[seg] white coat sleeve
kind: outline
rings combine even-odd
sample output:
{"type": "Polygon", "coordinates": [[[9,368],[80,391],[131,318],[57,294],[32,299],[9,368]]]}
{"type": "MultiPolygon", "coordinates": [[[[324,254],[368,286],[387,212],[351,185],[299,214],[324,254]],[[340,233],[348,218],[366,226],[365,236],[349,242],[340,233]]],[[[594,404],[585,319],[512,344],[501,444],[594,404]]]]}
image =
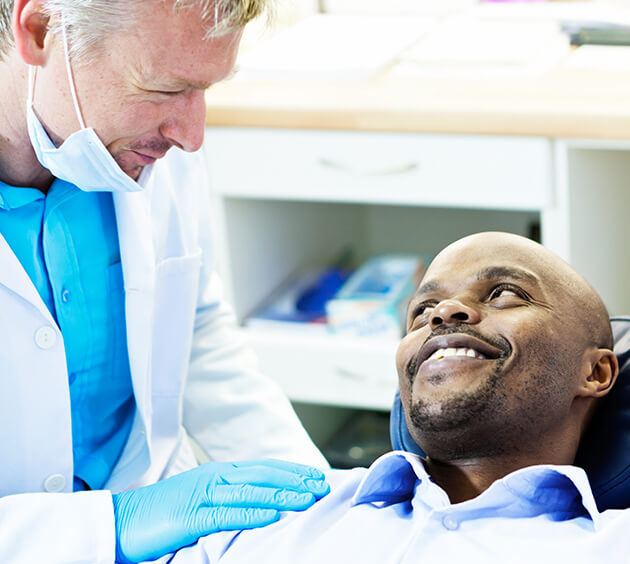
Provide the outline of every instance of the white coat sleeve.
{"type": "Polygon", "coordinates": [[[0,498],[0,553],[2,561],[14,564],[31,564],[35,563],[64,564],[75,562],[88,562],[96,564],[112,564],[115,559],[115,528],[113,507],[111,493],[107,491],[91,491],[71,493],[29,493],[10,495],[0,498]]]}
{"type": "Polygon", "coordinates": [[[183,419],[186,430],[213,460],[237,460],[272,457],[328,468],[328,463],[309,438],[290,403],[277,384],[259,370],[254,352],[247,344],[243,330],[237,326],[233,309],[223,300],[221,283],[213,267],[209,215],[209,200],[204,165],[199,173],[197,212],[199,216],[199,244],[202,250],[202,266],[189,374],[184,394],[183,419]]]}

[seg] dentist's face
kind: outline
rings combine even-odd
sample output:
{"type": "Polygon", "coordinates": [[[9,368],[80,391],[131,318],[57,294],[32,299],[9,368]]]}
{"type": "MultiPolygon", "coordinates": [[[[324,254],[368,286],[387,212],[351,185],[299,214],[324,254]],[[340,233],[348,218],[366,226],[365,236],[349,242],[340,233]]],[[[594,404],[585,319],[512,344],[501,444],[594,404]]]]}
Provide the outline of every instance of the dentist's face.
{"type": "Polygon", "coordinates": [[[409,307],[406,335],[396,355],[401,395],[412,436],[422,446],[426,436],[443,434],[454,446],[453,456],[457,456],[457,449],[466,447],[469,456],[476,448],[499,449],[510,440],[518,441],[518,436],[537,437],[566,422],[578,386],[581,360],[587,345],[586,332],[571,311],[571,301],[554,272],[554,257],[524,240],[497,234],[482,234],[457,242],[438,255],[428,270],[409,307]],[[472,443],[471,436],[480,438],[479,446],[472,443]]]}
{"type": "MultiPolygon", "coordinates": [[[[130,31],[106,38],[92,62],[86,65],[71,63],[80,107],[86,126],[93,128],[121,168],[132,178],[137,178],[144,167],[163,156],[173,145],[190,152],[199,149],[203,139],[205,120],[205,89],[228,76],[234,65],[242,31],[236,31],[221,37],[204,40],[204,30],[198,11],[194,8],[173,12],[170,2],[144,3],[145,13],[138,15],[138,25],[130,31]]],[[[54,142],[58,145],[80,127],[72,102],[65,67],[62,38],[60,34],[50,42],[50,55],[47,65],[38,68],[34,97],[34,109],[54,142]]]]}

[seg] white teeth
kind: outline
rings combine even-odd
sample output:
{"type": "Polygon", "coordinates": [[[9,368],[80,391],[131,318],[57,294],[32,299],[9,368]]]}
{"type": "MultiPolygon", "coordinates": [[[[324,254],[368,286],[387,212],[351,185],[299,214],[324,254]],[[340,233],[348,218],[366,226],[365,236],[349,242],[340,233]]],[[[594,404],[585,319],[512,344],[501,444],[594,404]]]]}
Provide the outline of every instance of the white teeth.
{"type": "Polygon", "coordinates": [[[457,348],[453,347],[446,348],[441,348],[436,350],[427,360],[438,360],[454,356],[464,356],[472,358],[482,359],[486,359],[485,355],[471,348],[467,348],[461,347],[457,348]]]}

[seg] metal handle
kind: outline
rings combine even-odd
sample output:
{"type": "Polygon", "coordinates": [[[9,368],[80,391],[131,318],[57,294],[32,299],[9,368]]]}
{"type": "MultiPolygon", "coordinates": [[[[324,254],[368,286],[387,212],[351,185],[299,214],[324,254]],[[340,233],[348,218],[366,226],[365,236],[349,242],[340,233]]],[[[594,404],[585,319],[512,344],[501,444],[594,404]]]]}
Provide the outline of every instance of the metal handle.
{"type": "Polygon", "coordinates": [[[384,176],[409,173],[419,168],[420,162],[407,162],[378,167],[379,166],[371,167],[369,166],[361,167],[345,163],[323,157],[318,159],[319,166],[344,172],[355,175],[364,176],[384,176]]]}

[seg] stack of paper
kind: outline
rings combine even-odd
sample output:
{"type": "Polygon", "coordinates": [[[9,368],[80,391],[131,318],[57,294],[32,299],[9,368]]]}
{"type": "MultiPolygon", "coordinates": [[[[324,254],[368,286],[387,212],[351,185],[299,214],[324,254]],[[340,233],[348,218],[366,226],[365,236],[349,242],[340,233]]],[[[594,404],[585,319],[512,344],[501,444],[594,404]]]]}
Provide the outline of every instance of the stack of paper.
{"type": "Polygon", "coordinates": [[[457,78],[522,77],[541,74],[569,52],[570,47],[568,38],[556,22],[534,21],[485,20],[464,16],[450,19],[437,26],[430,34],[404,53],[401,60],[414,68],[403,67],[403,71],[457,78]]]}
{"type": "Polygon", "coordinates": [[[239,56],[240,75],[251,79],[251,74],[259,74],[267,78],[275,76],[288,77],[351,79],[364,78],[386,67],[396,61],[402,51],[417,41],[432,25],[433,19],[410,17],[338,15],[315,14],[280,32],[272,39],[239,56]]]}

